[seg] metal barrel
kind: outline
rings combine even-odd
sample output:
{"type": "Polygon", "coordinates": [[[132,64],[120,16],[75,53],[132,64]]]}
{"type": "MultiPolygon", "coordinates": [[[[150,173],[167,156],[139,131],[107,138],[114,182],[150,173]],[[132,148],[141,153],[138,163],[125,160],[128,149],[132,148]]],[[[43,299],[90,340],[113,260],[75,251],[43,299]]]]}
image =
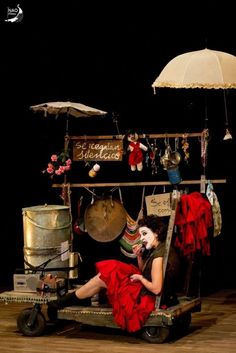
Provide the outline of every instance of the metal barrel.
{"type": "Polygon", "coordinates": [[[28,270],[35,270],[41,271],[42,269],[55,275],[66,278],[68,277],[69,257],[69,252],[71,249],[72,236],[71,215],[70,210],[68,206],[54,205],[40,205],[26,208],[22,208],[23,220],[24,246],[24,268],[28,270]],[[52,267],[53,271],[49,271],[52,267]]]}

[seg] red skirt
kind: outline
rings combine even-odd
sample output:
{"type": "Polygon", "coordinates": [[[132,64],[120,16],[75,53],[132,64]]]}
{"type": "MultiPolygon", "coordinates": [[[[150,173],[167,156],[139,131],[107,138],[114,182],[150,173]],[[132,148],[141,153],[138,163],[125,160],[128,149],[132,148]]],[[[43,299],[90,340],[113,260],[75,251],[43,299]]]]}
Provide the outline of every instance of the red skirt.
{"type": "Polygon", "coordinates": [[[107,284],[107,294],[109,302],[112,305],[114,318],[118,326],[130,332],[135,332],[141,328],[151,313],[155,308],[155,296],[149,295],[140,295],[140,292],[143,286],[140,281],[134,282],[130,281],[130,276],[135,273],[141,273],[137,267],[131,264],[127,264],[117,260],[105,260],[96,263],[96,270],[101,273],[100,278],[107,284]]]}

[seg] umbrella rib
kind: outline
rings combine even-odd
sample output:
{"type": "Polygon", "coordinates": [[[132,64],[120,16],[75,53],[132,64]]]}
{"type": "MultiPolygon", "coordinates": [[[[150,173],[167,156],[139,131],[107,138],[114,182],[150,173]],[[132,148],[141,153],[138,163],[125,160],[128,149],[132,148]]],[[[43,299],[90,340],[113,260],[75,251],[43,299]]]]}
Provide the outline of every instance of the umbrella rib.
{"type": "MultiPolygon", "coordinates": [[[[82,114],[85,114],[84,111],[81,110],[77,108],[76,110],[72,107],[73,108],[68,108],[72,110],[72,111],[79,112],[82,114]]],[[[86,115],[93,116],[91,115],[95,115],[93,113],[86,111],[86,115]]]]}
{"type": "Polygon", "coordinates": [[[190,63],[194,54],[194,52],[190,57],[188,63],[185,68],[183,75],[182,82],[183,85],[184,83],[185,77],[187,70],[190,65],[190,63]]]}
{"type": "Polygon", "coordinates": [[[218,56],[216,55],[214,51],[211,51],[210,54],[215,57],[216,57],[217,64],[219,69],[219,71],[221,75],[222,84],[223,82],[224,84],[224,81],[221,67],[218,56]]]}

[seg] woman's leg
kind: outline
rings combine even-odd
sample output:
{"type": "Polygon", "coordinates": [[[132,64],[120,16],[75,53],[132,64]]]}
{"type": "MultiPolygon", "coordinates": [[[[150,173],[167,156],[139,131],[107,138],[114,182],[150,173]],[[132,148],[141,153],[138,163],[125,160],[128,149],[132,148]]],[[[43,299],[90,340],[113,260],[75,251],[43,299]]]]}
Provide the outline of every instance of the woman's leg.
{"type": "Polygon", "coordinates": [[[100,274],[100,273],[94,277],[89,280],[86,284],[77,289],[77,290],[67,294],[57,300],[52,301],[48,302],[48,315],[51,320],[55,320],[57,317],[57,311],[58,309],[62,309],[67,306],[76,305],[84,305],[88,306],[88,304],[86,304],[86,299],[91,297],[96,294],[103,288],[107,288],[105,283],[99,278],[100,274]]]}
{"type": "Polygon", "coordinates": [[[83,299],[91,297],[98,293],[99,293],[102,288],[107,288],[105,282],[100,279],[100,273],[97,274],[97,275],[92,278],[85,284],[79,288],[77,289],[75,293],[78,299],[83,299]]]}

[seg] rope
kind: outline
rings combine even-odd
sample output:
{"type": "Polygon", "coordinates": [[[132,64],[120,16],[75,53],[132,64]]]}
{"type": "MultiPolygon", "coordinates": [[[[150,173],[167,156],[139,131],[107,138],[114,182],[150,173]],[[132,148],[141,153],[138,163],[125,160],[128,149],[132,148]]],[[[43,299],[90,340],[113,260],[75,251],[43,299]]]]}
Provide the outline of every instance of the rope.
{"type": "Polygon", "coordinates": [[[95,192],[91,191],[89,188],[85,187],[84,188],[94,196],[97,196],[95,192]]]}

